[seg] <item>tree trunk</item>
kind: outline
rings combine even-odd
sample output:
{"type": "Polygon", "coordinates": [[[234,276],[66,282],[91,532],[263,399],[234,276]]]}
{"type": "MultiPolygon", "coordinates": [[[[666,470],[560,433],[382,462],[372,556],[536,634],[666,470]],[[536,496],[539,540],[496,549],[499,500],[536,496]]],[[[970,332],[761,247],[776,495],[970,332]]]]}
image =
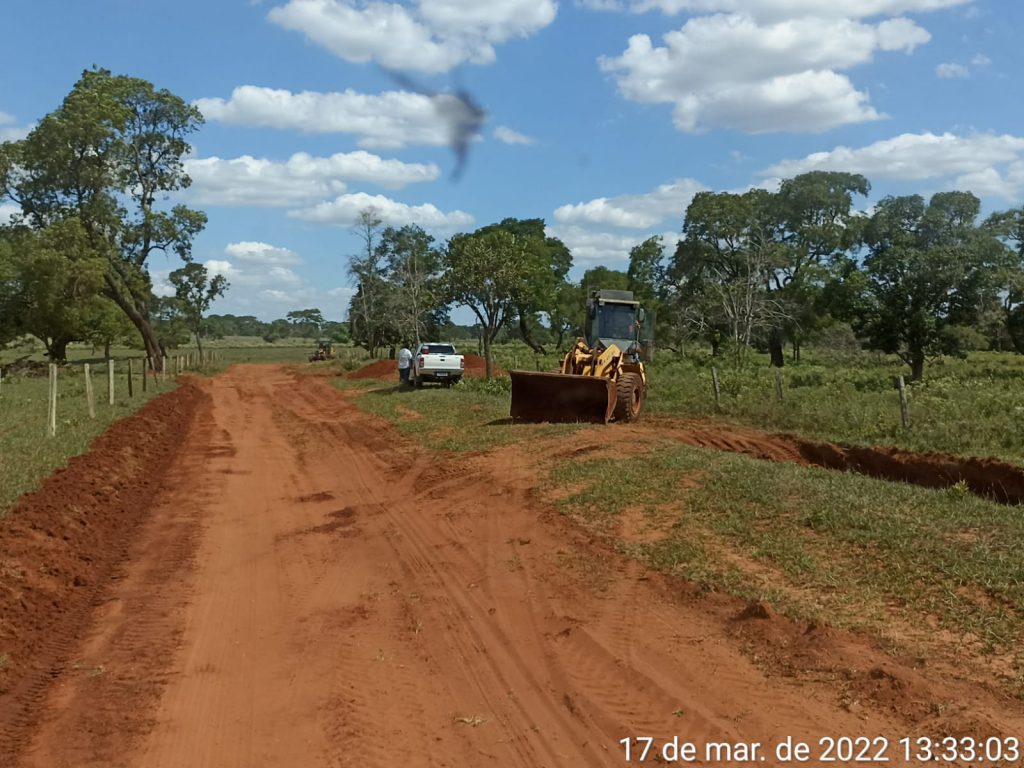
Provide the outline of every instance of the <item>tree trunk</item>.
{"type": "Polygon", "coordinates": [[[195,335],[199,359],[202,360],[202,354],[203,354],[200,334],[197,332],[195,335]]]}
{"type": "Polygon", "coordinates": [[[487,382],[493,380],[493,370],[492,347],[491,349],[492,340],[489,333],[486,330],[483,334],[482,339],[485,361],[485,373],[487,382]]]}
{"type": "Polygon", "coordinates": [[[51,362],[56,363],[66,361],[66,349],[71,339],[63,337],[58,337],[46,342],[47,350],[47,354],[51,362]]]}
{"type": "Polygon", "coordinates": [[[123,310],[141,335],[147,356],[151,357],[156,365],[162,365],[162,351],[159,339],[152,326],[149,317],[138,308],[133,301],[122,296],[113,279],[108,275],[106,277],[107,289],[103,292],[123,310]]]}
{"type": "Polygon", "coordinates": [[[111,359],[111,342],[108,340],[104,340],[104,359],[111,359]]]}
{"type": "Polygon", "coordinates": [[[915,348],[910,350],[911,382],[921,381],[923,377],[925,361],[925,356],[923,348],[915,348]]]}
{"type": "Polygon", "coordinates": [[[522,339],[535,353],[546,354],[544,347],[535,341],[527,321],[528,315],[521,310],[518,312],[519,320],[519,327],[522,339]]]}
{"type": "Polygon", "coordinates": [[[1020,354],[1024,354],[1024,322],[1021,316],[1021,306],[1007,309],[1005,315],[1005,327],[1010,340],[1015,350],[1020,354]]]}
{"type": "Polygon", "coordinates": [[[782,335],[779,329],[773,328],[769,334],[768,343],[769,352],[772,366],[778,368],[784,367],[785,361],[782,335]]]}

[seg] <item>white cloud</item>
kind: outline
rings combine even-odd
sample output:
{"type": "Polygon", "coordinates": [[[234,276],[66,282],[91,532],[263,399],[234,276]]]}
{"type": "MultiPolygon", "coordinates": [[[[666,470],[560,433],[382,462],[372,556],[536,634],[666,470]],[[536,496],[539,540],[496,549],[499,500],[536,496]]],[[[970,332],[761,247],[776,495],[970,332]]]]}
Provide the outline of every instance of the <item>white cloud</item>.
{"type": "Polygon", "coordinates": [[[535,139],[529,136],[525,135],[505,126],[497,126],[494,130],[494,137],[504,143],[512,145],[530,145],[535,143],[535,139]]]}
{"type": "Polygon", "coordinates": [[[9,223],[14,215],[21,213],[21,207],[18,205],[10,203],[0,203],[0,225],[5,225],[9,223]]]}
{"type": "Polygon", "coordinates": [[[295,252],[285,248],[280,248],[266,243],[255,241],[243,241],[230,244],[225,248],[225,253],[230,257],[238,261],[245,263],[278,266],[293,266],[301,263],[301,259],[295,252]]]}
{"type": "Polygon", "coordinates": [[[967,66],[957,63],[941,63],[936,66],[936,75],[940,78],[945,79],[968,78],[971,72],[967,66]]]}
{"type": "Polygon", "coordinates": [[[699,13],[742,12],[761,19],[774,20],[802,15],[835,18],[866,18],[937,10],[968,4],[974,0],[830,0],[826,2],[822,0],[628,0],[621,2],[614,0],[580,0],[579,5],[596,10],[621,10],[628,9],[638,13],[653,10],[657,10],[670,15],[681,13],[699,13]]]}
{"type": "Polygon", "coordinates": [[[763,171],[766,176],[790,177],[813,170],[830,170],[862,173],[870,179],[877,178],[916,181],[929,179],[938,181],[945,187],[969,190],[981,195],[994,196],[1013,201],[1020,200],[1024,193],[1024,137],[990,134],[957,135],[950,133],[936,134],[930,133],[916,134],[907,133],[859,148],[841,146],[826,152],[818,152],[797,160],[786,160],[763,171]]]}
{"type": "Polygon", "coordinates": [[[199,204],[234,206],[284,206],[298,204],[342,193],[346,190],[345,180],[370,182],[389,189],[396,189],[410,183],[435,180],[440,172],[435,164],[411,164],[392,159],[387,160],[365,151],[335,154],[329,157],[314,157],[305,153],[294,154],[284,163],[244,155],[235,159],[207,158],[186,160],[186,170],[194,182],[189,193],[199,204]]]}
{"type": "Polygon", "coordinates": [[[574,263],[587,265],[606,264],[623,267],[628,261],[629,251],[652,235],[660,234],[669,253],[673,252],[679,233],[670,231],[662,232],[651,231],[645,234],[629,234],[625,235],[589,229],[581,226],[571,225],[547,227],[546,232],[549,236],[561,239],[570,249],[573,255],[574,263]]]}
{"type": "Polygon", "coordinates": [[[560,206],[554,213],[555,220],[563,224],[583,224],[640,229],[648,229],[671,220],[677,220],[681,222],[686,209],[695,194],[707,187],[695,180],[683,178],[660,186],[652,192],[639,195],[628,195],[611,198],[598,198],[585,202],[560,206]]]}
{"type": "Polygon", "coordinates": [[[964,64],[954,62],[942,63],[936,66],[936,74],[939,78],[948,79],[961,79],[970,77],[975,71],[986,69],[991,66],[992,60],[987,55],[979,53],[972,58],[969,66],[964,64]]]}
{"type": "Polygon", "coordinates": [[[823,18],[807,16],[766,23],[739,13],[690,18],[681,29],[664,34],[664,45],[657,48],[646,34],[633,35],[621,57],[600,57],[600,67],[615,76],[620,91],[626,98],[643,103],[674,103],[674,122],[681,131],[696,131],[719,127],[758,133],[774,131],[821,131],[841,125],[880,119],[880,115],[868,104],[868,94],[857,90],[847,77],[835,71],[871,61],[876,51],[910,51],[931,39],[928,32],[907,18],[893,18],[871,25],[846,18],[823,18]]]}
{"type": "Polygon", "coordinates": [[[388,68],[436,73],[445,72],[464,62],[487,64],[496,60],[494,46],[515,37],[530,35],[552,23],[558,10],[554,0],[420,0],[414,6],[376,1],[356,3],[352,0],[291,0],[284,5],[271,10],[267,17],[275,24],[301,33],[343,59],[359,63],[374,61],[388,68]]]}
{"type": "Polygon", "coordinates": [[[34,123],[26,126],[19,126],[14,116],[4,112],[0,111],[0,142],[9,141],[18,141],[26,137],[34,127],[34,123]]]}
{"type": "Polygon", "coordinates": [[[363,192],[339,195],[335,200],[321,203],[309,208],[290,211],[289,216],[312,222],[350,227],[355,224],[361,211],[372,208],[386,225],[400,226],[407,224],[416,224],[426,229],[450,230],[470,226],[474,217],[460,210],[445,213],[432,204],[410,205],[398,202],[381,195],[371,195],[363,192]]]}
{"type": "Polygon", "coordinates": [[[343,92],[308,92],[294,93],[290,91],[246,85],[234,89],[229,99],[203,98],[193,102],[207,119],[230,124],[265,127],[315,133],[347,133],[359,136],[359,146],[371,148],[400,148],[410,144],[444,146],[450,142],[450,121],[445,120],[438,107],[437,97],[404,91],[388,91],[378,94],[364,94],[348,89],[343,92]]]}

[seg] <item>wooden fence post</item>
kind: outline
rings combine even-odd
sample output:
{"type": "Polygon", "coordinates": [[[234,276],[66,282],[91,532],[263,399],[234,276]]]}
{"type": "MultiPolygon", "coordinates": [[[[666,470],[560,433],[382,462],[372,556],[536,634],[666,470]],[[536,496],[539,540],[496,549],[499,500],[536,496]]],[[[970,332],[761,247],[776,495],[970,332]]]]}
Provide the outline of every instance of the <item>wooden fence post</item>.
{"type": "Polygon", "coordinates": [[[897,381],[898,385],[900,406],[901,422],[904,429],[909,428],[910,424],[908,403],[907,398],[904,377],[899,374],[897,381]]]}
{"type": "Polygon", "coordinates": [[[86,362],[83,367],[88,412],[91,419],[96,419],[95,408],[93,386],[91,375],[91,365],[86,362]]]}
{"type": "Polygon", "coordinates": [[[141,359],[142,375],[142,390],[144,394],[147,390],[147,381],[149,362],[149,358],[148,357],[141,359]]]}
{"type": "Polygon", "coordinates": [[[169,375],[167,370],[168,364],[168,359],[166,355],[161,355],[161,371],[163,380],[167,381],[169,375]]]}
{"type": "Polygon", "coordinates": [[[128,357],[127,364],[127,387],[129,399],[133,397],[133,380],[132,359],[128,357]]]}
{"type": "Polygon", "coordinates": [[[720,400],[721,396],[720,383],[716,367],[712,366],[711,370],[716,408],[720,406],[720,400]]]}
{"type": "Polygon", "coordinates": [[[48,433],[51,438],[55,436],[56,432],[57,392],[57,365],[52,363],[49,366],[49,387],[48,410],[48,433]]]}
{"type": "Polygon", "coordinates": [[[108,368],[108,401],[109,405],[113,406],[115,402],[114,370],[114,362],[112,358],[107,360],[108,368]]]}
{"type": "Polygon", "coordinates": [[[777,402],[782,403],[784,399],[781,370],[778,367],[774,368],[775,387],[777,402]]]}

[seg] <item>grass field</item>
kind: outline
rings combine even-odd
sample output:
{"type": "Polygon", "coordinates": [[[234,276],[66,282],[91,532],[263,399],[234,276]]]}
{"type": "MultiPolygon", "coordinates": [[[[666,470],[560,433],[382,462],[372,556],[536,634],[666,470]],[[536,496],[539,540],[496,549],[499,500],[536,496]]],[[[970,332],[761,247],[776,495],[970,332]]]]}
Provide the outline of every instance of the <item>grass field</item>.
{"type": "MultiPolygon", "coordinates": [[[[766,355],[754,355],[742,370],[699,351],[681,355],[662,351],[648,367],[649,383],[648,411],[653,414],[687,417],[712,417],[769,430],[793,432],[817,439],[868,445],[891,445],[917,451],[940,452],[978,456],[994,456],[1018,462],[1024,461],[1024,356],[1008,353],[974,352],[965,360],[944,357],[928,366],[925,381],[907,386],[911,427],[902,429],[895,377],[909,372],[895,357],[865,352],[836,353],[806,349],[801,362],[788,362],[782,372],[784,399],[780,404],[776,397],[774,376],[766,355]],[[714,402],[711,366],[717,367],[722,395],[720,406],[714,402]]],[[[560,359],[555,355],[535,356],[523,344],[498,346],[496,353],[499,364],[505,369],[554,370],[560,359]]]]}
{"type": "Polygon", "coordinates": [[[49,438],[47,426],[48,380],[46,375],[6,375],[0,389],[0,518],[20,495],[33,489],[55,469],[64,465],[69,458],[85,451],[93,439],[114,421],[130,414],[154,396],[175,387],[173,379],[155,386],[150,380],[147,392],[143,393],[136,367],[133,398],[128,398],[124,367],[120,366],[115,370],[115,404],[109,406],[105,366],[92,370],[96,418],[89,418],[82,367],[78,365],[61,366],[58,378],[58,390],[56,436],[49,438]]]}

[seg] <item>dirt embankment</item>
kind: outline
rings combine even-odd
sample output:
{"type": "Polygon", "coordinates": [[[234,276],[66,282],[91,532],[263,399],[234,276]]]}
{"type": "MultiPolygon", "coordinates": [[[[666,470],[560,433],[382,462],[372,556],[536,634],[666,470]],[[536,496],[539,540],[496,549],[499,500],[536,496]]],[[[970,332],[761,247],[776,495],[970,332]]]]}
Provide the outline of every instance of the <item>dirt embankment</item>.
{"type": "MultiPolygon", "coordinates": [[[[397,378],[397,361],[386,359],[373,362],[356,371],[348,374],[347,378],[357,380],[393,378],[397,378]]],[[[465,376],[481,378],[486,375],[486,362],[484,358],[473,354],[464,354],[465,376]]],[[[497,375],[502,375],[506,372],[496,365],[493,372],[497,375]]]]}
{"type": "Polygon", "coordinates": [[[775,434],[710,422],[676,422],[664,420],[651,422],[654,429],[682,442],[695,446],[745,454],[766,460],[795,463],[857,473],[880,479],[907,483],[930,488],[948,488],[962,481],[972,493],[1003,504],[1016,505],[1024,503],[1024,468],[993,458],[975,458],[936,453],[917,453],[884,446],[850,446],[810,440],[789,434],[775,434]]]}
{"type": "Polygon", "coordinates": [[[67,662],[68,651],[86,625],[97,600],[126,551],[140,520],[144,519],[172,458],[182,447],[182,438],[205,395],[196,385],[185,381],[174,391],[147,403],[139,412],[116,423],[94,441],[89,452],[71,459],[67,467],[52,474],[38,490],[23,497],[0,523],[0,765],[16,749],[25,725],[34,721],[37,706],[50,681],[58,676],[67,662]]]}

